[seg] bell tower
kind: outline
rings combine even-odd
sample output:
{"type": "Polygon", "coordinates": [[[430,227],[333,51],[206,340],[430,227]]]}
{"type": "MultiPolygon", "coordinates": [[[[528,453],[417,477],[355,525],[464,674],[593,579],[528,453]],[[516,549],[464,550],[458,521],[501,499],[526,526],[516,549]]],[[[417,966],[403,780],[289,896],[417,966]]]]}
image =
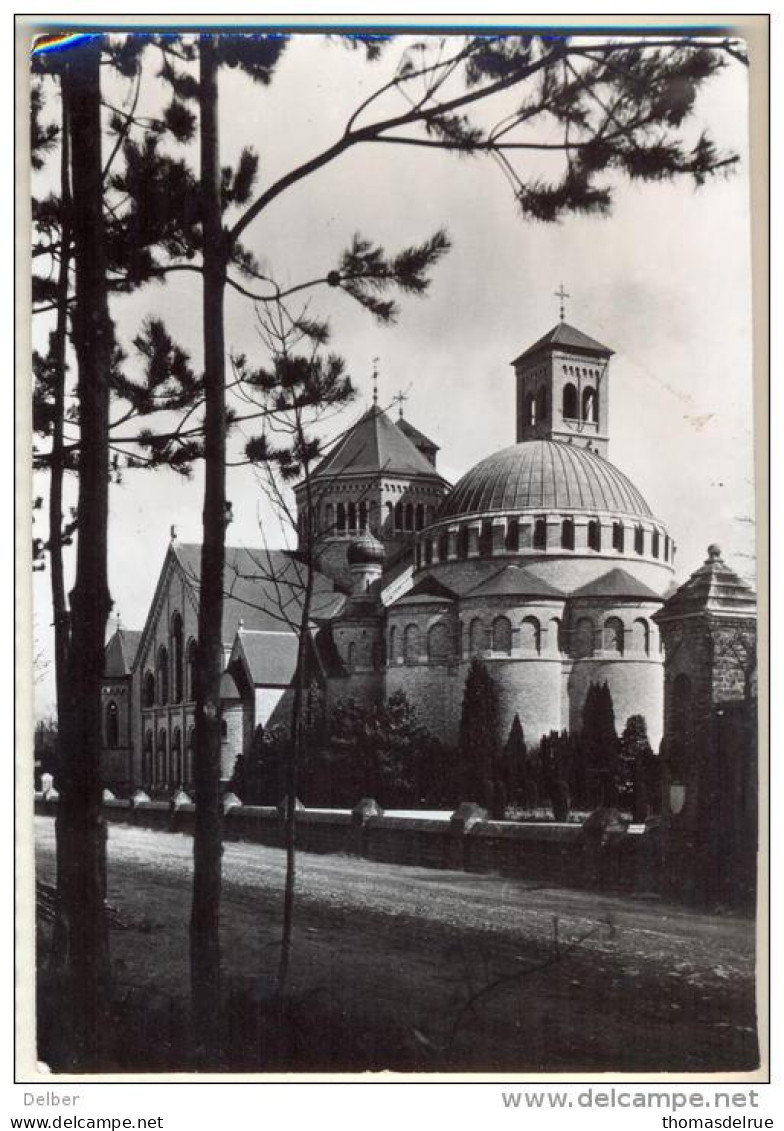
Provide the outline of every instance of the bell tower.
{"type": "Polygon", "coordinates": [[[516,439],[518,443],[530,440],[552,440],[577,444],[597,452],[607,459],[609,444],[609,361],[613,351],[567,323],[564,318],[564,299],[568,297],[562,286],[556,293],[561,300],[559,323],[512,362],[516,379],[516,439]]]}

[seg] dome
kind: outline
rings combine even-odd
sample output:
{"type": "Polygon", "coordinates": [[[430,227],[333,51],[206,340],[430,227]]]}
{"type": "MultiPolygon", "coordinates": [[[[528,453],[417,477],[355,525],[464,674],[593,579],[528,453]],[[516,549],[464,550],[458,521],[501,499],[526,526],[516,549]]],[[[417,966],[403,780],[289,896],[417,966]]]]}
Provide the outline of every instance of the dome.
{"type": "Polygon", "coordinates": [[[349,544],[346,555],[349,566],[355,565],[382,564],[384,559],[384,545],[367,530],[349,544]]]}
{"type": "Polygon", "coordinates": [[[505,513],[535,510],[609,512],[651,519],[653,515],[641,494],[624,474],[598,454],[582,446],[547,440],[537,440],[515,444],[483,460],[461,478],[445,499],[435,521],[464,516],[497,512],[505,513]]]}

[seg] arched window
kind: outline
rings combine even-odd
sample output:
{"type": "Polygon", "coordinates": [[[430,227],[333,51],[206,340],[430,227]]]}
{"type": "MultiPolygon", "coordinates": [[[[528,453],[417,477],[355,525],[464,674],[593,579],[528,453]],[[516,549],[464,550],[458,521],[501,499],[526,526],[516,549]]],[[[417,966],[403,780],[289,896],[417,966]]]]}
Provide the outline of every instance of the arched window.
{"type": "Polygon", "coordinates": [[[331,503],[327,503],[325,507],[325,531],[328,535],[334,533],[334,524],[335,520],[334,515],[334,505],[331,503]]]}
{"type": "Polygon", "coordinates": [[[419,503],[416,507],[415,514],[415,527],[418,531],[423,529],[425,524],[425,513],[424,504],[419,503]]]}
{"type": "Polygon", "coordinates": [[[165,730],[161,729],[158,736],[155,779],[155,783],[159,785],[166,785],[168,778],[167,734],[165,730]]]}
{"type": "Polygon", "coordinates": [[[471,622],[469,632],[469,655],[476,655],[486,650],[487,645],[486,632],[481,618],[474,618],[471,622]]]}
{"type": "Polygon", "coordinates": [[[414,511],[413,504],[407,503],[405,509],[405,530],[408,532],[413,531],[414,527],[414,511]]]}
{"type": "Polygon", "coordinates": [[[396,531],[403,531],[403,507],[402,503],[398,501],[394,507],[394,527],[396,531]]]}
{"type": "Polygon", "coordinates": [[[520,546],[520,534],[519,519],[513,518],[508,521],[506,533],[505,544],[507,551],[514,553],[519,552],[520,546]]]}
{"type": "Polygon", "coordinates": [[[564,419],[576,419],[578,415],[577,408],[577,391],[575,385],[571,383],[567,383],[563,388],[562,401],[562,410],[564,419]]]}
{"type": "Polygon", "coordinates": [[[620,553],[624,552],[625,535],[623,523],[619,522],[613,522],[613,528],[612,539],[613,549],[620,553]]]}
{"type": "Polygon", "coordinates": [[[670,539],[668,534],[666,533],[664,543],[664,560],[667,561],[669,560],[670,550],[670,539]]]}
{"type": "Polygon", "coordinates": [[[540,625],[537,618],[533,617],[525,617],[521,623],[520,630],[520,645],[521,651],[529,653],[540,653],[541,635],[540,625]]]}
{"type": "Polygon", "coordinates": [[[601,552],[601,527],[598,520],[593,519],[589,521],[587,529],[587,540],[589,549],[597,552],[601,552]]]}
{"type": "Polygon", "coordinates": [[[183,759],[181,733],[179,728],[175,728],[172,739],[172,784],[177,787],[181,787],[184,781],[183,774],[183,759]]]}
{"type": "Polygon", "coordinates": [[[570,518],[563,519],[561,530],[561,547],[565,549],[573,550],[575,545],[574,536],[574,521],[570,518]]]}
{"type": "Polygon", "coordinates": [[[511,623],[507,617],[500,616],[495,618],[492,624],[492,651],[501,654],[510,655],[512,648],[512,628],[511,623]]]}
{"type": "Polygon", "coordinates": [[[481,525],[480,529],[479,548],[480,556],[487,557],[491,556],[493,547],[493,537],[492,522],[489,520],[484,520],[481,525]]]}
{"type": "Polygon", "coordinates": [[[581,618],[575,623],[573,634],[573,650],[575,657],[579,658],[588,657],[594,654],[594,626],[591,618],[581,618]]]}
{"type": "Polygon", "coordinates": [[[107,705],[105,715],[105,740],[107,748],[112,749],[116,749],[119,745],[119,729],[118,708],[115,701],[111,700],[107,705]]]}
{"type": "Polygon", "coordinates": [[[394,528],[394,508],[391,501],[387,501],[385,504],[385,516],[386,529],[391,532],[394,528]]]}
{"type": "Polygon", "coordinates": [[[175,612],[172,617],[171,624],[172,676],[173,703],[181,703],[183,699],[184,652],[183,641],[183,624],[182,617],[179,612],[175,612]]]}
{"type": "Polygon", "coordinates": [[[536,424],[536,402],[533,393],[528,393],[525,398],[524,407],[524,420],[526,424],[532,426],[536,424]]]}
{"type": "Polygon", "coordinates": [[[356,504],[352,501],[347,504],[347,514],[348,528],[350,532],[355,532],[357,527],[357,511],[356,504]]]}
{"type": "Polygon", "coordinates": [[[633,651],[638,654],[649,655],[650,647],[650,627],[646,619],[642,618],[638,618],[633,622],[632,629],[632,643],[633,651]]]}
{"type": "Polygon", "coordinates": [[[652,556],[658,559],[660,555],[660,535],[658,530],[654,529],[652,536],[652,556]]]}
{"type": "Polygon", "coordinates": [[[533,533],[533,548],[542,550],[547,548],[547,527],[546,520],[542,517],[535,519],[533,533]]]}
{"type": "Polygon", "coordinates": [[[624,629],[622,621],[616,617],[610,617],[604,622],[603,637],[603,650],[607,653],[611,653],[621,655],[624,651],[624,629]]]}
{"type": "Polygon", "coordinates": [[[444,622],[438,622],[429,629],[427,637],[427,652],[429,664],[444,664],[450,662],[453,654],[452,635],[450,626],[444,622]]]}
{"type": "Polygon", "coordinates": [[[397,659],[397,630],[394,626],[389,629],[388,644],[388,657],[390,663],[395,663],[397,659]]]}
{"type": "Polygon", "coordinates": [[[418,625],[411,624],[406,627],[404,634],[404,660],[406,665],[413,665],[419,662],[421,650],[420,635],[420,631],[418,625]]]}
{"type": "Polygon", "coordinates": [[[448,556],[449,538],[447,533],[443,533],[439,535],[438,542],[438,553],[439,561],[446,561],[448,556]]]}
{"type": "Polygon", "coordinates": [[[544,423],[547,419],[548,413],[548,392],[546,386],[541,386],[537,394],[536,409],[536,415],[537,419],[540,423],[544,423]]]}
{"type": "Polygon", "coordinates": [[[155,702],[155,677],[152,671],[147,671],[144,676],[143,689],[143,707],[150,708],[154,706],[155,702]]]}
{"type": "Polygon", "coordinates": [[[228,737],[228,726],[226,718],[221,718],[220,731],[221,729],[221,739],[225,741],[228,737]]]}
{"type": "Polygon", "coordinates": [[[197,644],[195,639],[191,638],[188,643],[187,650],[187,689],[186,693],[188,701],[192,702],[196,700],[197,678],[197,644]]]}
{"type": "Polygon", "coordinates": [[[594,387],[588,386],[583,390],[582,399],[582,416],[584,421],[594,423],[598,423],[598,392],[594,387]]]}
{"type": "Polygon", "coordinates": [[[161,645],[158,651],[157,660],[157,701],[159,705],[167,705],[169,701],[169,669],[168,652],[165,646],[161,645]]]}
{"type": "Polygon", "coordinates": [[[361,501],[359,505],[359,522],[360,530],[364,532],[367,528],[368,512],[368,507],[366,501],[361,501]]]}
{"type": "Polygon", "coordinates": [[[356,669],[356,644],[352,642],[348,645],[347,656],[347,668],[349,673],[353,673],[356,669]]]}
{"type": "Polygon", "coordinates": [[[431,505],[426,508],[426,519],[427,525],[431,525],[435,520],[435,508],[431,505]]]}
{"type": "Polygon", "coordinates": [[[345,533],[346,529],[346,513],[345,506],[342,502],[338,502],[336,510],[337,518],[337,529],[338,533],[345,533]]]}
{"type": "Polygon", "coordinates": [[[638,555],[642,555],[644,551],[644,532],[642,527],[638,525],[635,529],[634,534],[634,550],[638,555]]]}
{"type": "Polygon", "coordinates": [[[151,785],[153,778],[154,767],[153,762],[153,734],[151,730],[147,730],[145,734],[143,750],[142,765],[142,783],[145,787],[151,785]]]}

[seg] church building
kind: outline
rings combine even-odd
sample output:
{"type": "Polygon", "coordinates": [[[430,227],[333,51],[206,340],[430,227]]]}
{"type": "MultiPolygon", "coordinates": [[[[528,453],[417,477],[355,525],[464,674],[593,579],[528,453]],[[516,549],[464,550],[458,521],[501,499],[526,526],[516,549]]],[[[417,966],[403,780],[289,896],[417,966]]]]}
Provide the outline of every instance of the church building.
{"type": "MultiPolygon", "coordinates": [[[[610,364],[613,351],[563,320],[515,359],[516,442],[484,458],[453,486],[437,471],[438,446],[402,416],[395,418],[373,403],[328,453],[305,484],[295,487],[300,534],[313,533],[317,567],[309,632],[309,663],[328,710],[342,698],[374,703],[402,689],[425,725],[447,743],[457,742],[465,680],[473,656],[482,657],[499,689],[499,738],[504,742],[517,713],[529,744],[553,730],[578,729],[588,688],[595,682],[609,683],[619,728],[631,714],[644,714],[654,750],[661,739],[664,701],[663,655],[656,615],[673,585],[675,546],[670,534],[626,475],[610,461],[610,364]]],[[[119,628],[107,646],[105,784],[124,793],[141,786],[162,791],[191,785],[194,714],[192,670],[196,646],[200,548],[171,539],[145,625],[137,634],[119,628]]],[[[259,728],[286,722],[297,651],[292,624],[301,605],[305,567],[297,553],[227,548],[222,707],[225,781],[259,728]]]]}

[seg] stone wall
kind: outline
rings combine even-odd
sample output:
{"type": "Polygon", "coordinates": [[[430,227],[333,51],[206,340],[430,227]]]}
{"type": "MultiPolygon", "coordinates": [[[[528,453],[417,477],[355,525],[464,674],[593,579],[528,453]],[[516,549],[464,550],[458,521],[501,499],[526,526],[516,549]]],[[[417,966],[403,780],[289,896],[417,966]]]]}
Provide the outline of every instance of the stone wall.
{"type": "MultiPolygon", "coordinates": [[[[658,884],[660,847],[658,822],[655,818],[644,826],[628,826],[612,837],[599,838],[577,823],[520,823],[489,821],[479,806],[463,805],[453,814],[436,819],[426,814],[386,815],[372,802],[364,801],[353,810],[297,810],[297,845],[302,852],[346,854],[392,864],[503,875],[557,886],[652,892],[658,884]]],[[[192,835],[196,808],[188,801],[150,801],[138,793],[134,800],[106,800],[102,809],[108,825],[119,824],[192,835]]],[[[223,838],[281,848],[284,842],[283,814],[279,808],[233,804],[227,797],[223,838]]],[[[57,808],[56,797],[35,794],[35,813],[55,817],[57,808]]]]}

